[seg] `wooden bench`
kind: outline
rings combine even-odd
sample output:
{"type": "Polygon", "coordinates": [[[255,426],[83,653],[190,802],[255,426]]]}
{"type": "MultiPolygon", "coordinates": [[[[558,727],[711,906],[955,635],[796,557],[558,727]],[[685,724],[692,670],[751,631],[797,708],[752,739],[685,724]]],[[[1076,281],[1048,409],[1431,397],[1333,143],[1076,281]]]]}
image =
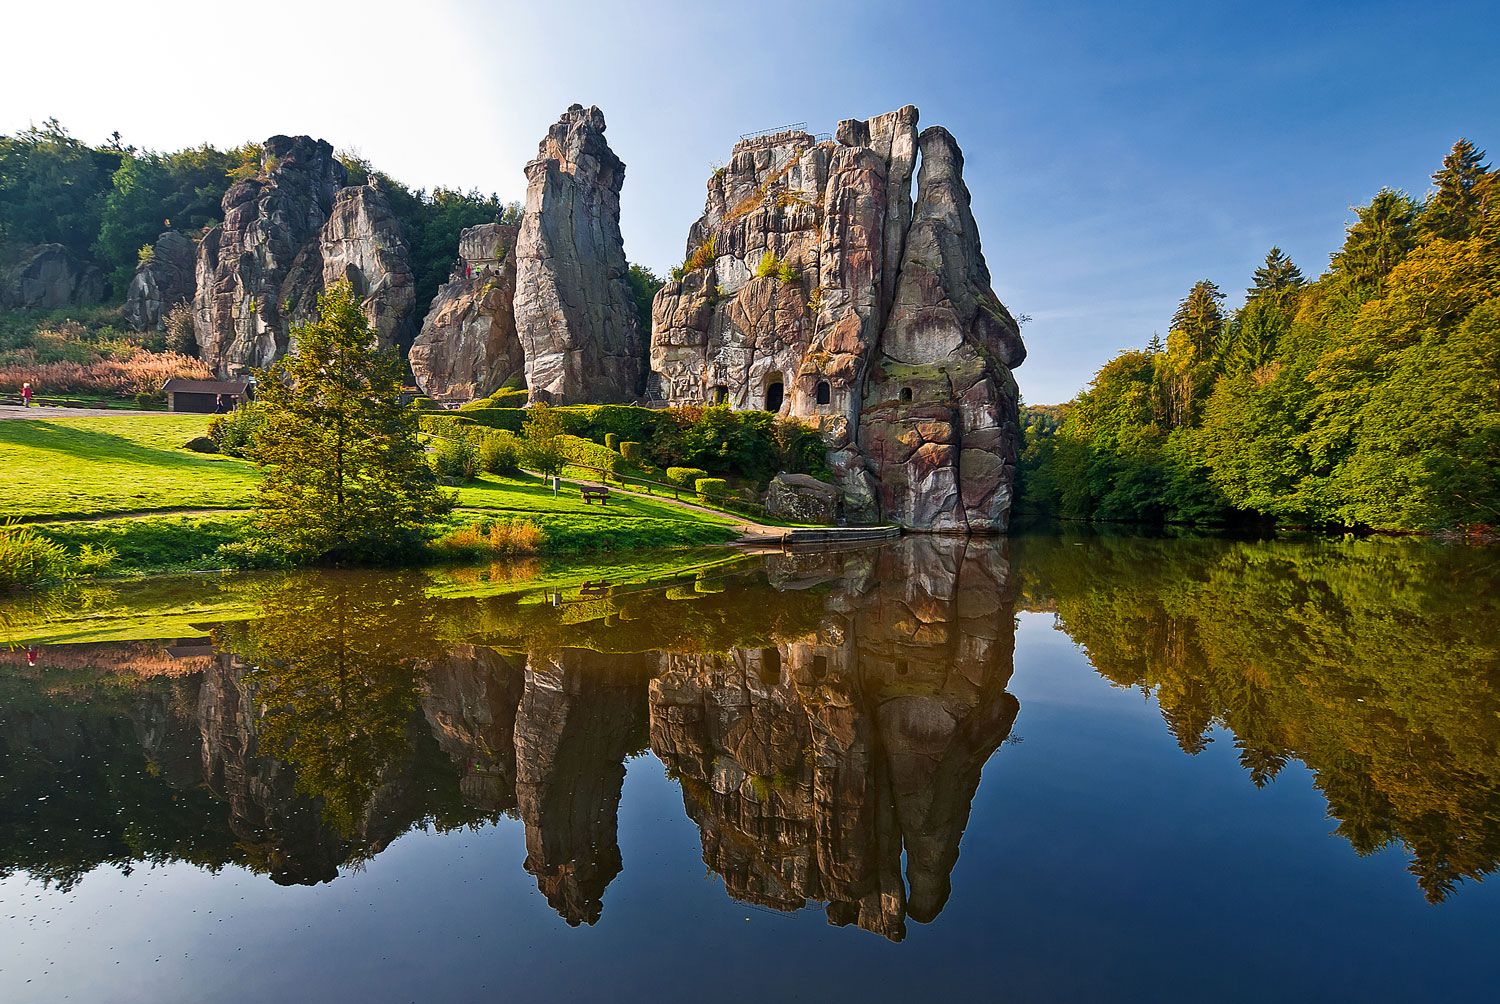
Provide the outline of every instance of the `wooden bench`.
{"type": "Polygon", "coordinates": [[[607,503],[609,489],[606,485],[591,484],[581,485],[581,495],[586,504],[597,501],[602,505],[607,503]]]}

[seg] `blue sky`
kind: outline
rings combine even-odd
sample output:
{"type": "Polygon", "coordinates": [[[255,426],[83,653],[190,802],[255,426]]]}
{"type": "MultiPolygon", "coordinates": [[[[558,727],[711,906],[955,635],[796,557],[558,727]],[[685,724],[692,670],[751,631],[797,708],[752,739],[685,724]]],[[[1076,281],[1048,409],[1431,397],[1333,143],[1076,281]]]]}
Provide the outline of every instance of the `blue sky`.
{"type": "Polygon", "coordinates": [[[1442,156],[1461,134],[1500,154],[1500,51],[1494,3],[1102,3],[690,2],[367,3],[353,5],[261,0],[247,7],[168,0],[156,3],[29,4],[5,12],[0,47],[0,132],[54,115],[89,141],[117,129],[134,144],[162,149],[304,131],[356,150],[410,185],[474,187],[521,199],[524,166],[546,128],[570,102],[599,104],[609,121],[608,139],[627,164],[622,221],[629,257],[662,271],[681,258],[687,228],[701,210],[706,176],[742,132],[803,120],[816,132],[909,103],[959,138],[995,289],[1013,310],[1033,317],[1023,330],[1031,356],[1016,375],[1029,402],[1066,400],[1120,347],[1144,345],[1195,279],[1213,278],[1235,299],[1269,246],[1279,243],[1310,275],[1322,270],[1355,206],[1386,183],[1421,193],[1442,156]]]}

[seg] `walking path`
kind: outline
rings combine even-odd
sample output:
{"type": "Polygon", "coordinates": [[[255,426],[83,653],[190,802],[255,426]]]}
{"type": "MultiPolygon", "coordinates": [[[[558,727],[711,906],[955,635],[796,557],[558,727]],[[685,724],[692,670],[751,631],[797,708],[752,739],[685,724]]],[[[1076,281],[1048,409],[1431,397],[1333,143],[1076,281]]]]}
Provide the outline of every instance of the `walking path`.
{"type": "Polygon", "coordinates": [[[161,411],[151,411],[127,409],[46,406],[37,405],[28,408],[20,405],[0,404],[0,420],[13,419],[40,419],[70,417],[123,417],[168,414],[161,411]]]}

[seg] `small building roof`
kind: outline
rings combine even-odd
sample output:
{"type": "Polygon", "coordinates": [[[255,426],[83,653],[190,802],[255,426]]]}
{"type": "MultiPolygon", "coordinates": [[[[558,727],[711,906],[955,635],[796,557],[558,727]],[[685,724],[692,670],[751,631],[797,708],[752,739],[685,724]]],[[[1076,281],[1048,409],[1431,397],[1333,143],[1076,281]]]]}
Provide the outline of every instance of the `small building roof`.
{"type": "Polygon", "coordinates": [[[174,377],[166,381],[162,388],[162,392],[175,393],[192,393],[244,395],[249,382],[242,379],[220,381],[210,380],[198,380],[174,377]]]}

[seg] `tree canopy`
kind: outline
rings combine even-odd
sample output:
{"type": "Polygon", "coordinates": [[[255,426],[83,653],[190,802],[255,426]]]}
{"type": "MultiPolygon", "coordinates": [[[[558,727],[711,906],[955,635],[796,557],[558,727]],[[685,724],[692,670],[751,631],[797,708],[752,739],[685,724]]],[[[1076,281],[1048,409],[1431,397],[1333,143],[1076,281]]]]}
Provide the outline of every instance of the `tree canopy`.
{"type": "Polygon", "coordinates": [[[265,471],[258,503],[261,529],[281,552],[303,561],[376,562],[394,558],[421,546],[428,523],[451,509],[453,503],[439,492],[420,440],[415,406],[401,401],[404,364],[395,350],[375,348],[375,337],[348,282],[338,282],[320,295],[316,321],[293,328],[294,351],[258,376],[259,402],[266,420],[257,435],[255,457],[265,471]]]}
{"type": "Polygon", "coordinates": [[[1023,508],[1076,518],[1200,522],[1270,520],[1306,525],[1432,530],[1500,524],[1500,224],[1500,184],[1473,144],[1461,139],[1434,176],[1434,190],[1422,201],[1387,187],[1358,209],[1327,271],[1310,284],[1280,248],[1272,248],[1252,276],[1243,307],[1225,316],[1217,286],[1205,280],[1195,284],[1177,307],[1164,351],[1156,338],[1146,352],[1126,352],[1104,366],[1055,430],[1032,423],[1022,459],[1023,508]]]}

